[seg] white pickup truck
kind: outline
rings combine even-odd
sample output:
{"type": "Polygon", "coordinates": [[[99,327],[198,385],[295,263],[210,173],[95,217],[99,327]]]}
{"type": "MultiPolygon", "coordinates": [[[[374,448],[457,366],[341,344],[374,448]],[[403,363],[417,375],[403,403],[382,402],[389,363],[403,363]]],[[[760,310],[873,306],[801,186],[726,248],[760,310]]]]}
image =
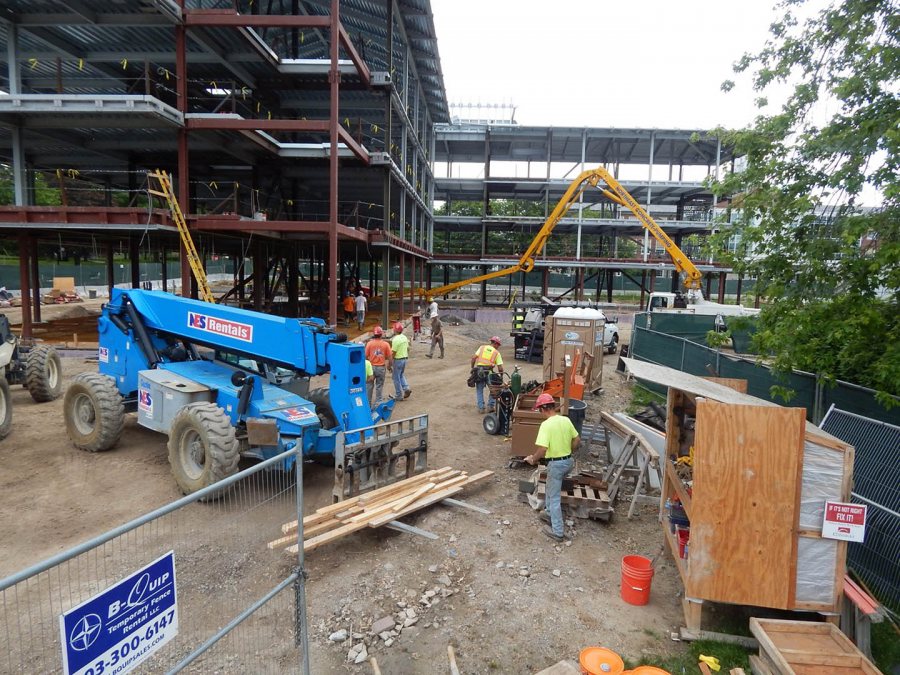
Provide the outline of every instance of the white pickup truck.
{"type": "MultiPolygon", "coordinates": [[[[544,329],[544,322],[545,316],[551,316],[556,310],[566,307],[571,307],[568,305],[562,305],[558,306],[538,306],[527,308],[520,330],[529,332],[536,328],[544,329]]],[[[619,337],[617,319],[612,319],[603,314],[605,323],[603,339],[604,351],[611,354],[616,352],[619,341],[619,337]]]]}

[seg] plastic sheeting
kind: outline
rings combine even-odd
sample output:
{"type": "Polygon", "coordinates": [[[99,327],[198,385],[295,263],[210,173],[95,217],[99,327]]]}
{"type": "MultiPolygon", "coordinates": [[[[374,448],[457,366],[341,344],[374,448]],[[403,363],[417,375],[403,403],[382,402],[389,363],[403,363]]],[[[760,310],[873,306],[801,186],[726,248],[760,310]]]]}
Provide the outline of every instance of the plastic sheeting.
{"type": "Polygon", "coordinates": [[[837,565],[837,554],[839,542],[835,540],[798,537],[796,589],[796,601],[801,602],[810,602],[828,604],[834,603],[835,574],[837,565]]]}
{"type": "Polygon", "coordinates": [[[821,530],[823,524],[825,500],[842,501],[843,453],[823,447],[806,440],[804,446],[801,488],[799,527],[803,530],[821,530]]]}

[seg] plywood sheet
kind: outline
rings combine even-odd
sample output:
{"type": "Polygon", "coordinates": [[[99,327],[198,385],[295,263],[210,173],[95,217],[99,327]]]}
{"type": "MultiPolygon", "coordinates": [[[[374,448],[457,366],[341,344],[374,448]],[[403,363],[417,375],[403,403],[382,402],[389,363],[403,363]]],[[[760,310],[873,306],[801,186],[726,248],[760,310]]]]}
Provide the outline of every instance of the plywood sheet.
{"type": "Polygon", "coordinates": [[[734,378],[710,377],[704,377],[703,379],[728,387],[742,394],[747,394],[748,390],[748,382],[746,379],[734,378]]]}
{"type": "Polygon", "coordinates": [[[763,406],[733,405],[697,398],[693,499],[687,592],[691,596],[715,601],[788,609],[794,599],[796,523],[805,418],[804,409],[763,406]]]}

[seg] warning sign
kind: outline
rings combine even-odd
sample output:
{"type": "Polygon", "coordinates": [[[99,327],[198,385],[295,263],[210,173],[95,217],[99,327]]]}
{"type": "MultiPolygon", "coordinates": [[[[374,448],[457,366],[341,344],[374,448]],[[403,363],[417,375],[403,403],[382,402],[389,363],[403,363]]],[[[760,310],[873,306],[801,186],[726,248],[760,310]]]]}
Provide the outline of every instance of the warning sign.
{"type": "Polygon", "coordinates": [[[826,501],[822,533],[821,537],[856,542],[864,542],[867,505],[845,503],[826,501]]]}

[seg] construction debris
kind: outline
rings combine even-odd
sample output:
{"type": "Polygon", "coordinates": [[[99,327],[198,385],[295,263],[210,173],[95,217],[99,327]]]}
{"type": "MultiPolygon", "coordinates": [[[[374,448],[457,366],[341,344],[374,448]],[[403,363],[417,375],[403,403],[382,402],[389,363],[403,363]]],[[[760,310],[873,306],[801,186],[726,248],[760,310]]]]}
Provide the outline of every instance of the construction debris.
{"type": "MultiPolygon", "coordinates": [[[[304,551],[309,551],[354,532],[368,527],[375,528],[390,524],[398,518],[444,500],[459,492],[466,486],[483,480],[493,475],[493,471],[484,471],[471,476],[463,471],[446,467],[426,472],[368,493],[327,506],[304,518],[304,551]]],[[[294,554],[298,553],[297,534],[297,520],[282,525],[282,532],[287,535],[268,543],[268,549],[274,549],[286,546],[286,553],[294,554]]]]}

